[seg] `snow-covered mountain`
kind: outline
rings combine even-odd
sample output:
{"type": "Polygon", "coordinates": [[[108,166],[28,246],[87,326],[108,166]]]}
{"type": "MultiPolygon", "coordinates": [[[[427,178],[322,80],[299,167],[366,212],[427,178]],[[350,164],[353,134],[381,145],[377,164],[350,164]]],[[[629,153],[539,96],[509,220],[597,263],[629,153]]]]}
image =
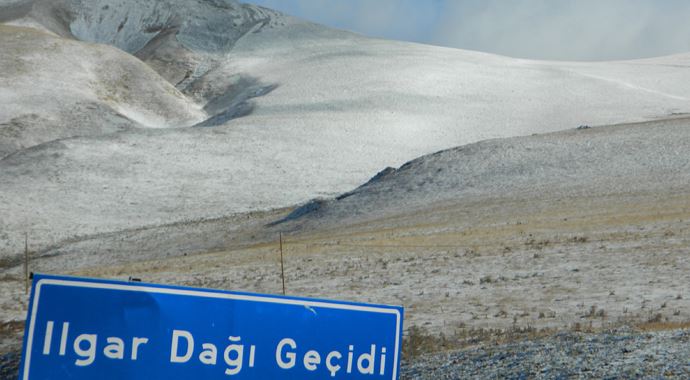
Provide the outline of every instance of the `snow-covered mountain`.
{"type": "Polygon", "coordinates": [[[333,196],[358,186],[386,166],[396,166],[427,153],[492,138],[528,135],[572,128],[582,124],[599,125],[655,119],[690,112],[690,54],[627,62],[583,63],[528,61],[466,51],[369,38],[312,24],[272,11],[227,0],[135,0],[0,0],[0,171],[0,256],[16,256],[23,247],[22,233],[29,231],[38,250],[78,236],[191,220],[199,220],[298,204],[313,198],[333,196]]]}

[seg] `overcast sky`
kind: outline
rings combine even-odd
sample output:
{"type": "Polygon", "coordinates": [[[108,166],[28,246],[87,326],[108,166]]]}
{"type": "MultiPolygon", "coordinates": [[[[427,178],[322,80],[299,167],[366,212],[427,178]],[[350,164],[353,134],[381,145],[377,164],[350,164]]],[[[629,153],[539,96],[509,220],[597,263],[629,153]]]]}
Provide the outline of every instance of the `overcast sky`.
{"type": "Polygon", "coordinates": [[[690,0],[243,0],[278,10],[311,21],[372,36],[490,52],[514,57],[563,60],[604,60],[649,57],[690,51],[690,0]]]}

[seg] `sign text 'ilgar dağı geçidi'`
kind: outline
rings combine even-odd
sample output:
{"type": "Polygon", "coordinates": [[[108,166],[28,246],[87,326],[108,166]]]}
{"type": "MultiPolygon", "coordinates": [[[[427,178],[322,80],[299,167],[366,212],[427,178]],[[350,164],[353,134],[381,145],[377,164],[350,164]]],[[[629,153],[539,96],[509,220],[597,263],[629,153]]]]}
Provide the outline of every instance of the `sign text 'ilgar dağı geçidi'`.
{"type": "Polygon", "coordinates": [[[35,275],[27,320],[20,376],[22,380],[51,378],[92,379],[219,379],[229,378],[238,379],[398,379],[402,330],[403,311],[400,307],[197,289],[147,284],[43,275],[35,275]]]}
{"type": "MultiPolygon", "coordinates": [[[[356,351],[354,345],[349,345],[346,350],[335,350],[325,353],[314,350],[301,350],[295,339],[287,337],[278,342],[275,348],[269,348],[275,356],[275,365],[284,370],[290,370],[298,366],[308,371],[316,371],[323,365],[333,378],[341,371],[350,374],[354,372],[364,375],[386,376],[387,348],[370,345],[369,351],[361,353],[356,351]]],[[[70,322],[62,322],[59,337],[59,346],[54,344],[55,322],[49,320],[46,324],[46,334],[44,338],[42,354],[66,356],[68,350],[72,350],[75,357],[73,365],[81,367],[91,366],[98,360],[122,360],[137,361],[141,355],[145,355],[150,338],[144,337],[121,337],[115,336],[101,337],[97,334],[76,332],[74,336],[70,336],[70,322]]],[[[241,336],[229,336],[224,347],[212,342],[200,342],[191,332],[183,330],[173,330],[169,341],[170,363],[181,365],[195,361],[208,366],[223,365],[225,375],[231,376],[240,374],[243,369],[256,367],[256,345],[243,342],[241,336]]]]}

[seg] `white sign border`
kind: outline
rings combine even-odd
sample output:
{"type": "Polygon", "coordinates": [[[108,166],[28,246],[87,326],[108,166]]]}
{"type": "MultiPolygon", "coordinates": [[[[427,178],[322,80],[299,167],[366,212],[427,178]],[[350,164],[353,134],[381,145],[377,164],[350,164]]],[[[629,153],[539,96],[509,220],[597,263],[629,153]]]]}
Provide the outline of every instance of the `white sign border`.
{"type": "MultiPolygon", "coordinates": [[[[215,291],[209,291],[160,287],[154,286],[122,284],[102,282],[79,281],[42,278],[36,282],[30,322],[25,351],[26,355],[24,365],[23,380],[29,380],[29,373],[33,343],[33,337],[39,300],[42,286],[47,285],[101,289],[177,295],[196,297],[222,299],[290,305],[368,312],[384,314],[392,314],[396,316],[396,330],[394,363],[398,363],[400,344],[401,312],[396,309],[362,305],[344,304],[266,296],[226,293],[215,291]]],[[[398,366],[394,364],[392,380],[397,380],[398,366]]]]}

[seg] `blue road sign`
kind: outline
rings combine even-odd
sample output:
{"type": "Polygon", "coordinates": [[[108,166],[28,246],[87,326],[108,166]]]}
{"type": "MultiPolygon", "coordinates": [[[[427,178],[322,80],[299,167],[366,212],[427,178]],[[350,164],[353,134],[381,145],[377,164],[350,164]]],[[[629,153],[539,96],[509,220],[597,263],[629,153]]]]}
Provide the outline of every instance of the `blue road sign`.
{"type": "Polygon", "coordinates": [[[398,307],[165,286],[139,283],[40,275],[35,275],[33,283],[25,334],[20,379],[275,379],[398,379],[403,317],[403,309],[398,307]]]}

